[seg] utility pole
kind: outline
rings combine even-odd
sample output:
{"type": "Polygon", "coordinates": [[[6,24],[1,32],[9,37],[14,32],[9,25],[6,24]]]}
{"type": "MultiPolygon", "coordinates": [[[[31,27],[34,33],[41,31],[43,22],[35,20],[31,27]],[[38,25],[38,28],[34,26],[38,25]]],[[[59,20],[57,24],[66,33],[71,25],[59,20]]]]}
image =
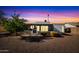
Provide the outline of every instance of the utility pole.
{"type": "Polygon", "coordinates": [[[48,16],[48,21],[50,24],[49,17],[49,13],[48,16]]]}

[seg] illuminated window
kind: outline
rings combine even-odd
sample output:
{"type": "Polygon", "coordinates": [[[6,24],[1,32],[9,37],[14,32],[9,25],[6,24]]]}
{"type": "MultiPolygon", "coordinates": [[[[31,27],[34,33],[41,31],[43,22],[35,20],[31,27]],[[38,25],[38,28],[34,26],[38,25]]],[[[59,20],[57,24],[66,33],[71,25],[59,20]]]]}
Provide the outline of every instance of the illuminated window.
{"type": "Polygon", "coordinates": [[[37,27],[37,31],[41,31],[39,30],[40,28],[40,26],[35,26],[37,27]]]}
{"type": "Polygon", "coordinates": [[[41,26],[41,31],[46,32],[44,31],[48,31],[48,26],[41,26]]]}

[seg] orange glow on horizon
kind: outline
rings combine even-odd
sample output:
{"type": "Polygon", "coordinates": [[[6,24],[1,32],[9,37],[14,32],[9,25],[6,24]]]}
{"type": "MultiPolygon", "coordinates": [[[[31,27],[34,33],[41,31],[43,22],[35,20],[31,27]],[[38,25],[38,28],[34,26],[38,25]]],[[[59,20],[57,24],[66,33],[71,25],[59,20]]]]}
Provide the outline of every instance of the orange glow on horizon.
{"type": "MultiPolygon", "coordinates": [[[[79,22],[79,18],[68,18],[64,17],[62,18],[49,18],[49,21],[52,23],[59,23],[72,22],[79,22]]],[[[32,17],[30,18],[25,18],[30,21],[28,22],[34,22],[47,20],[48,22],[47,18],[39,17],[32,17]]]]}

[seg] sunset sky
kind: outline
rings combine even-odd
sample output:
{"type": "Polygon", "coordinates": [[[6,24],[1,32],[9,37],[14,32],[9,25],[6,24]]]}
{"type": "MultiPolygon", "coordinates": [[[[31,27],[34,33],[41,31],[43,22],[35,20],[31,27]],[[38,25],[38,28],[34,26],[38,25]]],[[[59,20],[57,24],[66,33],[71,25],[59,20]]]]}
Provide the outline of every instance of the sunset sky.
{"type": "Polygon", "coordinates": [[[22,18],[26,19],[31,22],[42,21],[44,21],[46,19],[47,21],[47,17],[49,13],[49,21],[53,23],[53,22],[57,23],[55,22],[59,23],[58,22],[60,23],[65,22],[79,22],[79,6],[0,6],[0,10],[4,11],[5,12],[7,17],[11,17],[11,16],[14,12],[15,10],[17,14],[20,14],[20,18],[22,18]]]}

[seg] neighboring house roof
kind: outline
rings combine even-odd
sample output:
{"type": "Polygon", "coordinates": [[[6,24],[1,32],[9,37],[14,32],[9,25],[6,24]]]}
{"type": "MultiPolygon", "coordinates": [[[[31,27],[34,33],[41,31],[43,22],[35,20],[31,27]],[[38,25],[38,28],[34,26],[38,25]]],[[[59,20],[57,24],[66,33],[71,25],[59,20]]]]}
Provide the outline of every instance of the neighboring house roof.
{"type": "Polygon", "coordinates": [[[65,24],[65,28],[67,28],[76,27],[76,26],[69,24],[65,24]]]}

